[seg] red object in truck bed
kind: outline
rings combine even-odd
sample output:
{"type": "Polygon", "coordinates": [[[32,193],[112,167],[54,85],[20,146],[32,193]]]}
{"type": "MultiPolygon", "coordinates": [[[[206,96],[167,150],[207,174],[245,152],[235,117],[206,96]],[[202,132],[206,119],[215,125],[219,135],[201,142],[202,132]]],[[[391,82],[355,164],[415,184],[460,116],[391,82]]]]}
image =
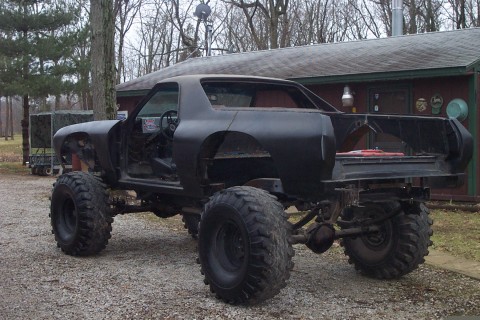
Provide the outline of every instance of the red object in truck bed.
{"type": "Polygon", "coordinates": [[[336,153],[337,156],[360,157],[381,157],[400,156],[405,156],[405,154],[401,152],[386,152],[382,150],[374,149],[367,149],[363,150],[355,150],[353,151],[336,153]]]}

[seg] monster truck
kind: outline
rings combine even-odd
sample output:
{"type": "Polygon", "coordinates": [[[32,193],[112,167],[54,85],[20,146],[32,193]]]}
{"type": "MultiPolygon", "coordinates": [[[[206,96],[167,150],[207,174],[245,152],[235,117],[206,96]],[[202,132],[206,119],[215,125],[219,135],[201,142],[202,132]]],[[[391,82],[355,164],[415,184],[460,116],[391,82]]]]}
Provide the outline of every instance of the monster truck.
{"type": "Polygon", "coordinates": [[[275,296],[285,286],[292,268],[293,244],[303,243],[316,253],[326,252],[336,240],[340,241],[349,260],[359,272],[377,278],[396,278],[415,270],[428,253],[432,224],[425,202],[432,186],[453,187],[461,183],[463,173],[472,155],[472,137],[457,120],[444,118],[371,114],[347,114],[339,111],[299,84],[283,80],[245,76],[193,75],[172,78],[159,82],[125,121],[98,121],[72,125],[61,129],[54,135],[54,148],[62,164],[72,166],[74,171],[59,176],[52,191],[50,219],[57,245],[65,254],[82,256],[93,255],[104,249],[111,235],[113,217],[118,214],[150,211],[163,218],[181,214],[191,235],[198,236],[198,259],[205,282],[217,297],[229,303],[254,304],[275,296]],[[407,153],[355,150],[369,141],[369,136],[379,132],[396,137],[410,147],[407,153]],[[288,207],[297,208],[302,218],[293,221],[285,214],[288,207]],[[133,203],[125,193],[137,197],[133,203]]]}

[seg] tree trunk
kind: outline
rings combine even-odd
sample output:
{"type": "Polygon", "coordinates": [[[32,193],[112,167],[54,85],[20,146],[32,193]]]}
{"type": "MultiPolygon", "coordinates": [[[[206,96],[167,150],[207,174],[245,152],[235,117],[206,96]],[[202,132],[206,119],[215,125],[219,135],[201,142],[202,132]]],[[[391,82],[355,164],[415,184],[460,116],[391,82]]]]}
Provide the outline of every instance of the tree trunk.
{"type": "Polygon", "coordinates": [[[457,29],[462,29],[466,28],[466,11],[465,13],[466,7],[465,0],[460,0],[459,3],[460,8],[459,9],[459,15],[457,23],[457,29]]]}
{"type": "Polygon", "coordinates": [[[10,135],[12,140],[14,140],[14,134],[13,117],[13,103],[12,98],[10,98],[10,102],[7,106],[9,109],[9,113],[10,117],[9,117],[10,135]]]}
{"type": "Polygon", "coordinates": [[[22,130],[22,143],[23,161],[23,165],[27,165],[26,164],[29,160],[29,153],[30,149],[29,142],[29,99],[28,95],[24,95],[23,98],[23,118],[21,122],[22,130]]]}
{"type": "Polygon", "coordinates": [[[92,31],[92,83],[94,120],[114,119],[116,112],[115,75],[114,48],[114,29],[113,0],[98,0],[96,1],[90,1],[90,16],[92,31]]]}
{"type": "Polygon", "coordinates": [[[9,111],[10,113],[9,103],[9,99],[11,99],[11,97],[7,97],[6,100],[5,117],[5,127],[4,129],[5,131],[1,133],[4,134],[5,141],[8,141],[9,135],[9,125],[10,121],[9,120],[10,116],[9,111]]]}
{"type": "Polygon", "coordinates": [[[2,115],[2,98],[0,95],[0,138],[3,134],[3,130],[2,115]]]}
{"type": "MultiPolygon", "coordinates": [[[[24,93],[23,98],[23,119],[21,120],[22,134],[22,153],[23,159],[22,164],[25,165],[29,160],[29,153],[30,149],[29,140],[29,98],[28,93],[24,93]]],[[[22,73],[23,81],[28,81],[29,77],[29,64],[28,57],[24,55],[23,60],[22,73]]],[[[23,30],[23,39],[28,39],[28,34],[27,30],[23,30]]],[[[24,10],[26,13],[26,5],[24,5],[24,10]]],[[[12,103],[11,99],[9,103],[12,103]]]]}

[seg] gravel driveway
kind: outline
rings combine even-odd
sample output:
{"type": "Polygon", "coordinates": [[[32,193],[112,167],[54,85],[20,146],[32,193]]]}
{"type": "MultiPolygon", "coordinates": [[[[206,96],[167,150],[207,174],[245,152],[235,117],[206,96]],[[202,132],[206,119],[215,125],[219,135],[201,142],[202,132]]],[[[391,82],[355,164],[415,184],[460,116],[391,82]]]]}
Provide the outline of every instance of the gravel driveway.
{"type": "Polygon", "coordinates": [[[55,245],[49,222],[49,195],[54,178],[46,177],[11,175],[0,175],[0,319],[374,319],[431,319],[444,318],[450,315],[480,315],[480,282],[451,272],[424,266],[399,280],[391,281],[373,280],[357,274],[337,247],[322,255],[317,255],[300,245],[296,245],[295,265],[288,286],[276,297],[260,305],[252,307],[230,306],[216,300],[203,283],[196,260],[196,242],[189,237],[178,218],[163,220],[148,214],[117,216],[113,225],[113,233],[107,249],[95,257],[77,258],[64,255],[55,245]]]}

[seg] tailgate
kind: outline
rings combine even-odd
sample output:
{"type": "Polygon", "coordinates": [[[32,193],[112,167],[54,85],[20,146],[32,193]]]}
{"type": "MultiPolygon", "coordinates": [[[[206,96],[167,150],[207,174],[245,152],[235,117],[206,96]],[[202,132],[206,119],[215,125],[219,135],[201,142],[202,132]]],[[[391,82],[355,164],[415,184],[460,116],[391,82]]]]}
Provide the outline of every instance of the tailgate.
{"type": "Polygon", "coordinates": [[[360,180],[395,179],[422,177],[440,177],[456,175],[450,172],[449,166],[441,156],[409,156],[393,155],[375,156],[371,155],[367,156],[359,156],[355,155],[347,156],[339,154],[336,158],[335,164],[332,175],[332,181],[341,182],[360,180]]]}

